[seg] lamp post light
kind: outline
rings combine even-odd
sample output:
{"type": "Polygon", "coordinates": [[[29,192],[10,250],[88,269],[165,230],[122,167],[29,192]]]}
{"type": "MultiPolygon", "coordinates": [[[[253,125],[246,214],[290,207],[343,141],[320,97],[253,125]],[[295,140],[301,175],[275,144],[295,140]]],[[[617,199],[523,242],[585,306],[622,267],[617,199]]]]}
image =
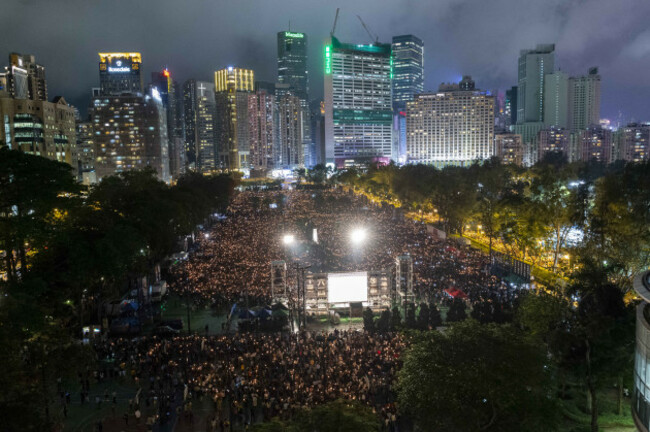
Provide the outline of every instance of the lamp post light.
{"type": "Polygon", "coordinates": [[[295,236],[292,234],[285,234],[282,239],[284,245],[288,246],[292,245],[295,241],[295,236]]]}

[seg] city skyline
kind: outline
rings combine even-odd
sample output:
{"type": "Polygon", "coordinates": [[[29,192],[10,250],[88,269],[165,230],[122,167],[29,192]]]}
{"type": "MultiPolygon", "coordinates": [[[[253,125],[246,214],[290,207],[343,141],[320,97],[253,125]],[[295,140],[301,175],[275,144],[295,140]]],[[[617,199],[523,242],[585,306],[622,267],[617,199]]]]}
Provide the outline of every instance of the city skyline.
{"type": "MultiPolygon", "coordinates": [[[[38,0],[27,3],[10,0],[0,21],[5,34],[0,51],[31,53],[47,68],[49,96],[61,95],[84,112],[90,99],[90,87],[97,87],[97,52],[122,50],[142,52],[144,77],[166,65],[180,83],[188,79],[206,80],[225,64],[254,69],[259,80],[276,81],[276,32],[288,30],[306,33],[310,40],[308,50],[311,100],[323,98],[323,47],[333,22],[336,6],[315,4],[305,12],[300,11],[296,1],[271,2],[247,1],[224,5],[189,2],[181,9],[173,2],[142,2],[125,16],[118,5],[104,5],[92,8],[76,7],[84,4],[75,0],[64,2],[68,7],[75,7],[75,14],[66,14],[67,7],[38,0]],[[28,24],[35,25],[44,18],[59,25],[43,25],[34,38],[18,30],[28,24]],[[257,25],[206,25],[210,23],[253,22],[257,25]],[[227,42],[219,43],[197,43],[210,40],[227,42]]],[[[618,112],[622,112],[622,122],[649,120],[645,110],[645,89],[650,90],[650,78],[644,74],[650,60],[647,55],[650,36],[643,23],[644,10],[650,11],[650,5],[637,0],[623,0],[615,21],[607,11],[611,4],[598,0],[577,4],[555,1],[545,3],[501,1],[491,3],[490,8],[470,6],[466,1],[451,1],[437,5],[400,1],[371,8],[369,1],[351,1],[342,8],[336,33],[342,39],[368,43],[372,41],[354,15],[360,14],[381,42],[388,43],[395,34],[414,34],[421,38],[427,47],[425,54],[426,76],[424,90],[435,90],[440,82],[457,82],[462,75],[472,75],[484,89],[504,91],[517,82],[516,63],[520,50],[546,43],[556,44],[556,66],[571,75],[582,73],[589,67],[598,66],[603,79],[601,117],[617,122],[618,112]],[[609,30],[606,36],[599,29],[606,25],[609,30]]]]}

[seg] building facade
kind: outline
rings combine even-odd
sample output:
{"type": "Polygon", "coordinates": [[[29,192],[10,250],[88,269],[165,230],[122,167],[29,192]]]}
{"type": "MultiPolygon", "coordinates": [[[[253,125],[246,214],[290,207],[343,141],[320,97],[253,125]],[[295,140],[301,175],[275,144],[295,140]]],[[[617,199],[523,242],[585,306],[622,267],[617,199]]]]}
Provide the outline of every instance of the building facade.
{"type": "Polygon", "coordinates": [[[216,122],[215,122],[217,142],[219,150],[219,163],[222,168],[230,170],[248,169],[249,148],[248,113],[248,95],[254,91],[254,70],[233,67],[229,67],[215,72],[216,112],[216,122]]]}
{"type": "Polygon", "coordinates": [[[169,147],[168,152],[169,156],[170,174],[173,179],[180,177],[185,171],[186,160],[182,121],[182,104],[179,98],[178,85],[172,78],[169,69],[166,68],[161,71],[152,73],[152,85],[156,87],[160,95],[166,115],[167,125],[167,132],[169,147]]]}
{"type": "Polygon", "coordinates": [[[540,44],[534,49],[521,51],[518,62],[517,110],[517,123],[538,122],[544,122],[544,98],[545,76],[546,75],[554,72],[555,63],[554,44],[540,44]]]}
{"type": "Polygon", "coordinates": [[[99,53],[100,60],[99,64],[100,86],[100,91],[102,95],[118,95],[122,93],[142,94],[144,90],[141,72],[142,59],[141,53],[99,53]]]}
{"type": "Polygon", "coordinates": [[[5,93],[0,95],[0,147],[3,146],[26,153],[69,164],[76,172],[78,167],[76,145],[75,110],[61,97],[57,97],[51,102],[38,99],[14,99],[5,93]]]}
{"type": "Polygon", "coordinates": [[[95,172],[95,161],[94,130],[92,122],[86,121],[88,122],[76,122],[77,140],[78,176],[84,185],[88,185],[96,183],[97,180],[95,172]]]}
{"type": "Polygon", "coordinates": [[[303,119],[304,111],[299,97],[289,92],[278,97],[278,139],[276,156],[277,158],[277,166],[290,169],[305,165],[304,160],[303,137],[303,119]]]}
{"type": "Polygon", "coordinates": [[[641,124],[635,123],[629,123],[626,127],[619,129],[621,136],[621,145],[619,158],[631,162],[642,162],[650,159],[650,123],[645,123],[641,124]]]}
{"type": "Polygon", "coordinates": [[[595,161],[607,164],[612,163],[613,147],[613,142],[612,131],[598,126],[586,128],[582,133],[581,160],[585,161],[595,161]]]}
{"type": "Polygon", "coordinates": [[[449,165],[466,165],[478,160],[489,159],[494,153],[494,98],[484,92],[460,89],[435,93],[424,93],[416,96],[414,101],[407,104],[407,163],[422,163],[440,166],[449,165]]]}
{"type": "Polygon", "coordinates": [[[392,71],[391,58],[391,45],[378,43],[370,45],[358,45],[339,42],[334,36],[327,41],[325,48],[325,73],[324,77],[325,101],[325,120],[326,162],[342,166],[353,164],[376,162],[388,162],[392,154],[392,111],[391,88],[392,71]]]}
{"type": "Polygon", "coordinates": [[[594,126],[599,125],[600,121],[601,76],[598,73],[598,68],[594,67],[589,69],[588,75],[569,78],[568,100],[569,112],[569,126],[574,130],[582,130],[594,126]]]}
{"type": "Polygon", "coordinates": [[[264,89],[259,89],[248,96],[249,147],[250,151],[249,165],[251,170],[256,172],[265,173],[274,167],[274,149],[276,129],[276,119],[277,113],[275,95],[264,89]]]}
{"type": "Polygon", "coordinates": [[[406,103],[413,100],[414,95],[424,92],[424,48],[422,40],[413,35],[403,35],[393,37],[392,42],[393,73],[392,82],[393,131],[394,147],[392,153],[392,159],[401,162],[405,162],[406,152],[406,103]]]}
{"type": "Polygon", "coordinates": [[[44,66],[37,64],[33,55],[24,55],[17,53],[11,53],[9,56],[9,64],[5,69],[4,73],[0,73],[0,92],[6,92],[11,97],[17,99],[26,99],[48,101],[47,83],[44,66]]]}
{"type": "Polygon", "coordinates": [[[145,95],[123,93],[119,95],[104,95],[93,98],[90,113],[94,131],[95,161],[95,170],[98,182],[104,178],[121,172],[148,167],[155,169],[160,179],[166,182],[170,181],[169,172],[168,145],[166,114],[159,93],[153,89],[145,95]]]}
{"type": "Polygon", "coordinates": [[[303,100],[308,101],[309,83],[307,65],[307,53],[308,39],[305,33],[287,31],[277,32],[278,66],[278,82],[282,84],[288,84],[297,96],[303,100]]]}
{"type": "Polygon", "coordinates": [[[557,71],[544,76],[544,123],[546,127],[567,128],[569,116],[568,111],[569,105],[568,98],[569,78],[567,74],[561,71],[557,71]]]}
{"type": "Polygon", "coordinates": [[[503,133],[505,134],[496,134],[495,138],[494,155],[498,157],[503,164],[513,164],[519,166],[523,165],[523,160],[524,152],[522,138],[520,134],[503,133]]]}

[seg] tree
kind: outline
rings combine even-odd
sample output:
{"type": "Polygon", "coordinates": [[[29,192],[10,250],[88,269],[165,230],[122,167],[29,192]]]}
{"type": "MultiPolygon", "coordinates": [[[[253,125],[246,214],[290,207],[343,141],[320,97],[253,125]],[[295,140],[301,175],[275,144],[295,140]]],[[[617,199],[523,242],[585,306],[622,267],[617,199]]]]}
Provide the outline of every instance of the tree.
{"type": "Polygon", "coordinates": [[[430,313],[428,305],[425,303],[420,304],[420,309],[417,321],[417,327],[421,330],[428,330],[430,323],[430,313]]]}
{"type": "Polygon", "coordinates": [[[444,334],[436,331],[421,333],[404,355],[404,366],[398,373],[397,393],[399,410],[412,418],[422,430],[460,431],[550,431],[558,429],[558,411],[554,400],[548,397],[552,387],[551,378],[545,367],[545,350],[537,344],[530,343],[522,333],[510,325],[482,324],[469,320],[452,325],[444,334]]]}
{"type": "Polygon", "coordinates": [[[3,147],[0,150],[0,249],[6,252],[4,257],[5,269],[9,279],[15,280],[19,274],[25,274],[30,264],[28,257],[28,248],[33,251],[40,250],[46,246],[48,236],[65,217],[67,209],[76,204],[76,194],[81,190],[73,176],[69,165],[3,147]]]}
{"type": "Polygon", "coordinates": [[[405,326],[408,328],[412,329],[416,328],[416,317],[415,304],[409,304],[405,314],[405,326]]]}
{"type": "Polygon", "coordinates": [[[391,317],[390,329],[393,331],[399,330],[400,329],[402,324],[401,319],[401,314],[399,308],[395,305],[392,310],[391,317]]]}
{"type": "Polygon", "coordinates": [[[456,322],[465,320],[467,318],[466,307],[466,303],[462,300],[458,298],[454,298],[450,307],[447,313],[446,320],[448,322],[456,322]]]}
{"type": "Polygon", "coordinates": [[[432,329],[436,329],[438,327],[442,326],[443,323],[441,315],[439,310],[436,304],[430,304],[429,309],[429,325],[432,329]]]}
{"type": "Polygon", "coordinates": [[[386,309],[381,312],[379,319],[378,319],[375,327],[378,332],[383,333],[390,331],[391,325],[391,314],[390,310],[386,309]]]}
{"type": "Polygon", "coordinates": [[[368,307],[364,310],[363,315],[363,320],[365,332],[366,331],[370,333],[373,333],[375,329],[373,318],[374,318],[372,310],[368,307]]]}
{"type": "Polygon", "coordinates": [[[482,300],[473,304],[471,313],[471,317],[477,321],[483,324],[494,322],[493,307],[491,303],[485,300],[482,300]]]}

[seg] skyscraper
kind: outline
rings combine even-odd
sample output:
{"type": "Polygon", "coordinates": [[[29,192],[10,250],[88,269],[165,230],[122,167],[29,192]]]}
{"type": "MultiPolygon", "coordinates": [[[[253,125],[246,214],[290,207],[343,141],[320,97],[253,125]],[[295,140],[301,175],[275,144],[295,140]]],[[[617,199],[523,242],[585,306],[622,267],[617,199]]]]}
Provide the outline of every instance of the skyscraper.
{"type": "Polygon", "coordinates": [[[423,65],[424,51],[423,41],[414,35],[393,36],[392,43],[393,64],[392,93],[393,106],[395,109],[404,110],[406,106],[406,102],[413,100],[415,94],[424,92],[424,69],[423,65]]]}
{"type": "Polygon", "coordinates": [[[561,71],[546,74],[544,78],[544,123],[546,127],[566,128],[568,125],[568,87],[569,79],[567,74],[561,71]]]}
{"type": "Polygon", "coordinates": [[[594,126],[585,129],[582,135],[583,136],[581,150],[581,160],[586,161],[595,161],[607,164],[612,162],[612,148],[613,142],[612,131],[598,126],[594,126]]]}
{"type": "Polygon", "coordinates": [[[302,113],[301,117],[303,122],[302,127],[302,144],[303,150],[301,151],[306,159],[305,164],[311,159],[309,155],[312,144],[310,128],[311,128],[309,104],[309,84],[307,66],[307,52],[308,42],[307,35],[303,33],[287,31],[277,33],[278,57],[278,83],[283,84],[288,84],[292,93],[300,99],[302,113]]]}
{"type": "Polygon", "coordinates": [[[287,31],[277,32],[278,64],[278,83],[287,84],[293,89],[295,95],[304,100],[308,100],[309,84],[307,66],[307,45],[308,39],[305,33],[287,31]]]}
{"type": "Polygon", "coordinates": [[[500,158],[503,164],[512,164],[520,166],[523,164],[523,148],[522,137],[518,134],[504,133],[502,134],[496,134],[495,138],[494,155],[500,158]]]}
{"type": "Polygon", "coordinates": [[[113,174],[134,169],[141,169],[148,166],[156,170],[160,179],[166,182],[170,180],[169,175],[168,145],[166,115],[159,93],[153,86],[145,95],[125,93],[120,95],[103,95],[93,98],[90,112],[95,135],[94,141],[95,149],[95,169],[98,181],[113,174]]]}
{"type": "MultiPolygon", "coordinates": [[[[415,96],[415,100],[407,103],[407,162],[433,164],[438,166],[451,165],[465,165],[477,160],[483,160],[492,156],[494,149],[494,97],[478,90],[462,90],[459,85],[443,85],[439,93],[424,93],[415,96]]],[[[465,78],[463,87],[467,88],[471,79],[465,78]]]]}
{"type": "Polygon", "coordinates": [[[376,161],[386,162],[390,160],[392,151],[391,48],[390,44],[377,43],[366,45],[343,43],[332,36],[325,45],[325,127],[326,163],[334,163],[338,166],[376,161]]]}
{"type": "Polygon", "coordinates": [[[88,122],[77,122],[76,126],[77,134],[78,175],[83,184],[88,185],[96,183],[97,180],[95,172],[95,161],[94,130],[92,122],[86,121],[88,122]]]}
{"type": "Polygon", "coordinates": [[[303,129],[304,119],[303,121],[304,110],[299,97],[288,91],[278,96],[278,139],[276,156],[278,160],[279,165],[286,168],[292,168],[304,165],[303,129]]]}
{"type": "Polygon", "coordinates": [[[215,132],[215,122],[216,110],[214,84],[203,81],[191,80],[185,82],[183,87],[185,134],[186,150],[191,163],[198,172],[209,173],[219,168],[217,143],[215,132]]]}
{"type": "Polygon", "coordinates": [[[422,40],[413,35],[393,36],[392,45],[393,76],[392,81],[392,96],[394,139],[396,146],[393,150],[392,159],[404,161],[406,153],[406,102],[413,101],[414,95],[424,92],[424,69],[423,65],[424,49],[422,40]]]}
{"type": "Polygon", "coordinates": [[[140,53],[99,53],[100,60],[99,64],[100,82],[100,90],[102,95],[118,95],[124,93],[143,93],[143,83],[141,73],[141,67],[142,61],[140,53]]]}
{"type": "Polygon", "coordinates": [[[215,72],[216,112],[216,134],[219,151],[219,162],[222,168],[233,170],[238,170],[248,167],[249,149],[248,134],[248,95],[254,91],[254,72],[248,69],[229,67],[215,72]]]}
{"type": "Polygon", "coordinates": [[[170,174],[175,180],[185,171],[185,148],[183,135],[181,101],[179,100],[178,87],[177,83],[173,80],[169,69],[166,68],[161,71],[152,73],[152,85],[156,87],[159,91],[166,114],[167,120],[167,131],[169,146],[170,174]]]}
{"type": "Polygon", "coordinates": [[[251,170],[263,173],[272,168],[273,168],[273,156],[275,139],[276,115],[276,103],[274,94],[264,89],[259,89],[248,96],[248,105],[249,141],[250,153],[249,164],[251,170]]]}
{"type": "Polygon", "coordinates": [[[568,102],[569,110],[569,126],[574,130],[585,129],[599,124],[600,120],[601,79],[598,73],[598,68],[594,67],[589,69],[588,74],[583,76],[573,77],[569,78],[568,102]]]}
{"type": "Polygon", "coordinates": [[[540,44],[534,49],[521,51],[518,62],[518,84],[517,107],[517,123],[538,122],[544,122],[544,98],[545,76],[546,75],[554,72],[555,65],[554,44],[540,44]]]}

